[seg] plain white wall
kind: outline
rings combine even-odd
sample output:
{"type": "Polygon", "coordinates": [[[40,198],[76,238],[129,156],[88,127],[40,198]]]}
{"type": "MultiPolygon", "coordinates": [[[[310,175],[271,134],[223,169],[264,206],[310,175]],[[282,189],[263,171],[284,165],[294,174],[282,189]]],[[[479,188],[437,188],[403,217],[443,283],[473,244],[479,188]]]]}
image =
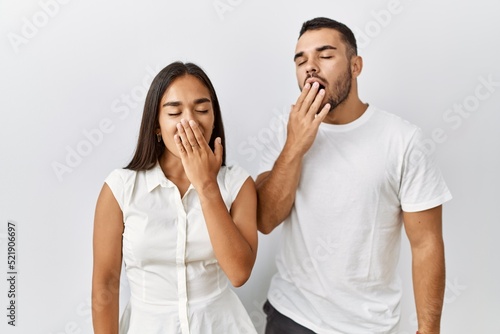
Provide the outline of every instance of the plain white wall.
{"type": "MultiPolygon", "coordinates": [[[[447,284],[442,333],[500,333],[499,243],[500,221],[497,209],[500,185],[499,115],[500,89],[499,2],[493,0],[459,1],[443,0],[301,1],[227,0],[155,1],[1,0],[0,8],[0,250],[1,268],[6,268],[7,220],[15,220],[18,225],[18,269],[17,328],[7,325],[7,281],[0,280],[1,333],[91,333],[90,296],[92,263],[91,244],[94,205],[104,179],[111,170],[127,164],[135,146],[145,93],[154,75],[173,60],[194,61],[204,68],[214,83],[221,102],[227,136],[228,161],[238,162],[255,177],[262,148],[273,135],[272,128],[280,112],[286,111],[299,95],[292,59],[298,32],[303,21],[320,15],[340,20],[355,30],[365,67],[359,81],[361,99],[397,114],[422,127],[428,137],[428,149],[434,152],[454,197],[444,208],[444,228],[447,256],[447,284]],[[82,152],[84,156],[76,157],[73,151],[82,152]]],[[[260,248],[252,277],[245,286],[236,290],[260,331],[265,319],[261,309],[274,268],[274,256],[279,239],[279,231],[269,236],[260,235],[260,248]]],[[[411,282],[408,242],[403,238],[400,267],[405,290],[402,305],[401,334],[414,332],[416,328],[411,282]]]]}

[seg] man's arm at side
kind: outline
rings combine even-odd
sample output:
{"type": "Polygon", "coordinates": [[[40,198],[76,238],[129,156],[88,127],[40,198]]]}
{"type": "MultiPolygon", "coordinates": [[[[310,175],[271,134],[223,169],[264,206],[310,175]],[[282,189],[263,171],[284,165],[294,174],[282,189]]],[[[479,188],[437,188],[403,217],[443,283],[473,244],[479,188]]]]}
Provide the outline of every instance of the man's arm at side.
{"type": "Polygon", "coordinates": [[[445,288],[445,268],[444,245],[442,234],[442,205],[428,210],[417,212],[403,212],[404,226],[409,239],[412,253],[412,275],[418,322],[418,328],[419,334],[436,334],[440,333],[440,324],[445,288]]]}

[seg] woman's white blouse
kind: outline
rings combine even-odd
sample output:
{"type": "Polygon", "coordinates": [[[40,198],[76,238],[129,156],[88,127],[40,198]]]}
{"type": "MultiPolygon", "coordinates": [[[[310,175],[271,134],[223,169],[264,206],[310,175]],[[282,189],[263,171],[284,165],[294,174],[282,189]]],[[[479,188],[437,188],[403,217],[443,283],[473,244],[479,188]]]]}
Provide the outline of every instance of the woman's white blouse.
{"type": "MultiPolygon", "coordinates": [[[[123,213],[124,226],[123,241],[123,257],[131,291],[131,298],[120,321],[120,334],[191,333],[257,333],[245,309],[236,295],[230,288],[229,281],[219,265],[212,248],[197,192],[191,184],[182,198],[176,185],[166,178],[159,164],[152,169],[138,172],[125,169],[114,170],[105,181],[111,189],[123,213]]],[[[217,180],[224,201],[228,211],[249,174],[239,166],[221,167],[217,180]]]]}

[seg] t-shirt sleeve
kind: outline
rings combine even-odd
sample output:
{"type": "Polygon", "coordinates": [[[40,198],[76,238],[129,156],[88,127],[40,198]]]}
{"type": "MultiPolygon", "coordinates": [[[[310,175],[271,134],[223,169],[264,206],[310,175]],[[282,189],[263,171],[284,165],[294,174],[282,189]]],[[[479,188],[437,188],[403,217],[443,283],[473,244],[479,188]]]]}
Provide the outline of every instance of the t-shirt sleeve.
{"type": "Polygon", "coordinates": [[[261,131],[262,137],[268,137],[265,141],[263,150],[261,152],[261,157],[258,170],[258,174],[265,173],[263,172],[271,171],[274,165],[284,146],[286,140],[287,130],[287,125],[289,113],[282,113],[273,117],[268,128],[261,131]],[[265,132],[267,135],[263,136],[265,132]]]}
{"type": "Polygon", "coordinates": [[[237,165],[234,165],[227,167],[225,183],[226,188],[230,193],[231,199],[233,203],[235,200],[242,186],[247,179],[250,175],[246,170],[241,167],[237,165]]]}
{"type": "Polygon", "coordinates": [[[124,180],[122,170],[118,169],[117,169],[113,171],[112,171],[105,180],[105,182],[110,188],[122,211],[123,211],[124,186],[124,180]]]}
{"type": "Polygon", "coordinates": [[[400,189],[400,199],[402,210],[406,212],[416,212],[426,210],[440,205],[448,201],[452,198],[450,191],[449,191],[440,171],[435,162],[432,154],[424,144],[424,138],[421,130],[417,129],[409,144],[404,157],[402,179],[400,189]]]}

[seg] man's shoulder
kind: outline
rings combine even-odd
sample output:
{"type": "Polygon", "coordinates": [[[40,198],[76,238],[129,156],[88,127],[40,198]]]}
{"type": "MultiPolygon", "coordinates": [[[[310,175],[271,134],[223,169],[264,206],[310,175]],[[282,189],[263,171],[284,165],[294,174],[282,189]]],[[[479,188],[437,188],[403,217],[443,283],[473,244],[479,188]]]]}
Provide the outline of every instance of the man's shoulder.
{"type": "Polygon", "coordinates": [[[390,133],[399,133],[407,135],[409,134],[411,135],[415,133],[419,128],[418,126],[405,119],[399,115],[374,106],[370,106],[373,110],[372,121],[382,127],[386,131],[390,133]]]}
{"type": "Polygon", "coordinates": [[[373,108],[374,116],[384,120],[387,122],[391,123],[391,125],[400,126],[404,127],[417,128],[417,126],[401,116],[400,115],[375,106],[370,106],[370,108],[373,108]]]}

